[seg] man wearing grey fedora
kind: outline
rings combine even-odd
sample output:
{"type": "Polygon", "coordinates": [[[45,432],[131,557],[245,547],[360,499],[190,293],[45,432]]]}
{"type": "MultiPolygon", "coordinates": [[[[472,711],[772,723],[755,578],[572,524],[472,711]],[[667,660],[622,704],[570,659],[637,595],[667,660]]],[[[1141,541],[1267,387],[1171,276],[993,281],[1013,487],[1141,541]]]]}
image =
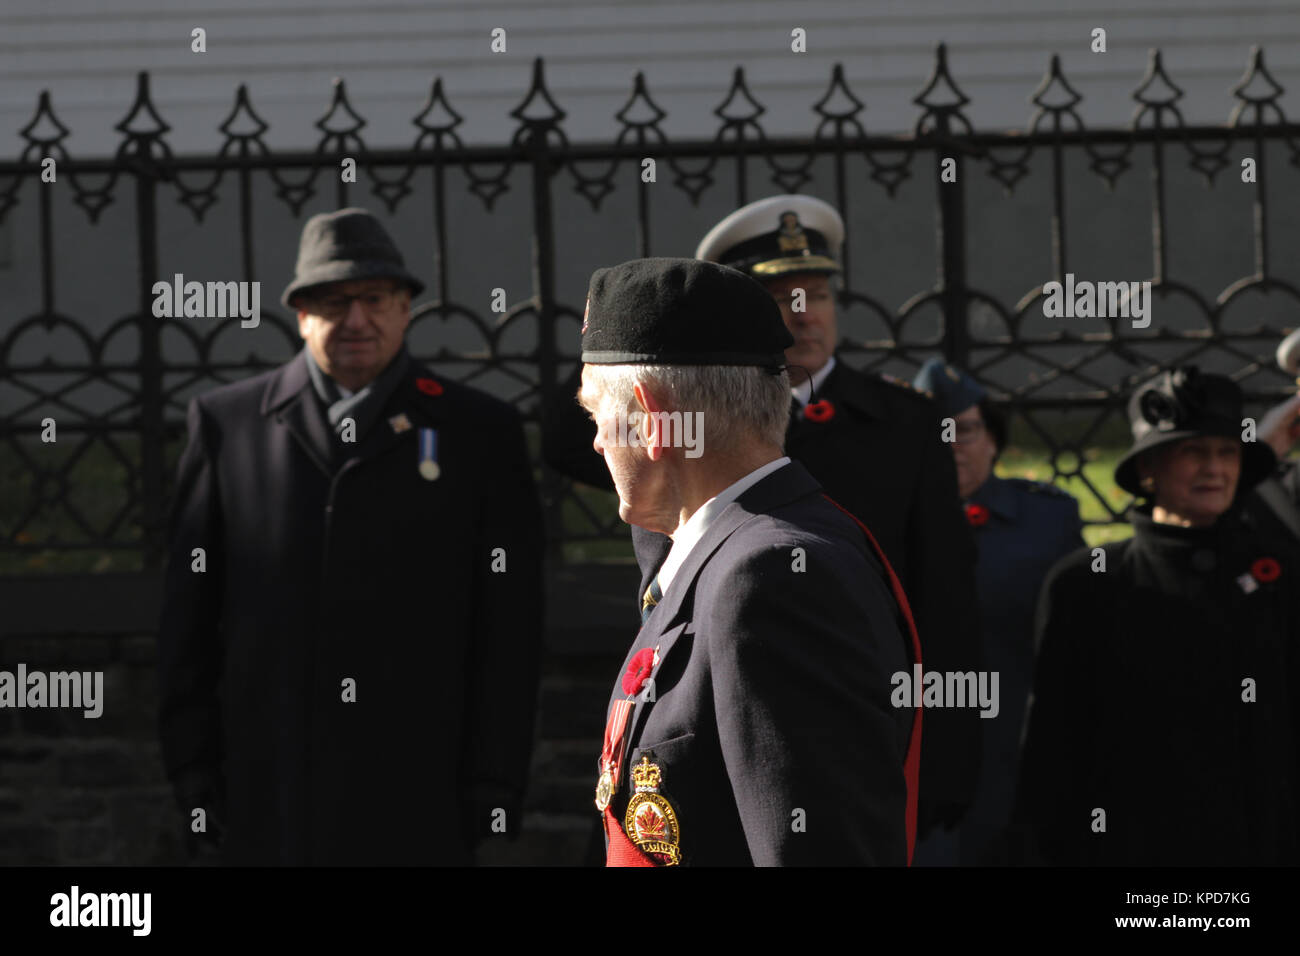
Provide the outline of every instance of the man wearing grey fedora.
{"type": "Polygon", "coordinates": [[[510,405],[433,373],[409,356],[404,342],[412,298],[423,288],[378,220],[361,208],[312,216],[303,229],[295,276],[281,299],[296,315],[304,348],[284,366],[192,398],[171,517],[172,536],[160,630],[160,726],[163,761],[197,854],[229,864],[469,864],[480,836],[516,833],[530,752],[541,636],[541,519],[519,416],[510,405]]]}

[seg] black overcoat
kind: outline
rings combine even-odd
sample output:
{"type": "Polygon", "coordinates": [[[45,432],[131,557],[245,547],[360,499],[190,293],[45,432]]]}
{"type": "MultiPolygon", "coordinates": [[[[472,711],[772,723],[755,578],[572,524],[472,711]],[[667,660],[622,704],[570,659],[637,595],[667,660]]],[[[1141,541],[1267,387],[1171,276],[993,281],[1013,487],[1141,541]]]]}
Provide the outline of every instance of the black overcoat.
{"type": "Polygon", "coordinates": [[[1159,525],[1141,511],[1133,513],[1134,538],[1105,547],[1105,571],[1087,548],[1062,559],[1045,580],[1037,621],[1038,655],[1014,817],[1044,863],[1138,865],[1255,865],[1295,861],[1296,767],[1295,687],[1300,563],[1294,552],[1231,512],[1207,529],[1159,525]]]}
{"type": "Polygon", "coordinates": [[[502,809],[507,830],[516,827],[531,745],[541,631],[541,520],[519,418],[510,406],[412,364],[371,430],[352,446],[334,437],[300,354],[281,368],[198,396],[188,406],[189,442],[180,462],[160,635],[161,729],[164,764],[183,808],[200,800],[224,821],[223,860],[241,864],[426,864],[467,862],[475,835],[490,831],[492,811],[502,809]],[[427,481],[418,471],[418,428],[436,428],[441,476],[427,481]],[[206,552],[206,571],[192,570],[196,548],[206,552]],[[344,683],[355,681],[355,702],[344,701],[344,683]],[[405,429],[386,420],[401,413],[411,425],[405,429]]]}

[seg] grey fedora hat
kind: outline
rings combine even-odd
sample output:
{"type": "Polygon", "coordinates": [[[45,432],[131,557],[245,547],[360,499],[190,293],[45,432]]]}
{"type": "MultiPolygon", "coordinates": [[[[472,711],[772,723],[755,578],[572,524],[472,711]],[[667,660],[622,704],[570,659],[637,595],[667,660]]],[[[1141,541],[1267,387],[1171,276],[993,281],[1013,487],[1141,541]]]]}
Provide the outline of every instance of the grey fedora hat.
{"type": "Polygon", "coordinates": [[[367,210],[353,207],[312,216],[303,227],[294,278],[282,294],[281,301],[287,309],[295,309],[292,299],[306,289],[327,283],[376,278],[390,278],[402,281],[410,287],[412,296],[419,295],[425,285],[406,270],[403,258],[389,235],[377,218],[367,210]]]}

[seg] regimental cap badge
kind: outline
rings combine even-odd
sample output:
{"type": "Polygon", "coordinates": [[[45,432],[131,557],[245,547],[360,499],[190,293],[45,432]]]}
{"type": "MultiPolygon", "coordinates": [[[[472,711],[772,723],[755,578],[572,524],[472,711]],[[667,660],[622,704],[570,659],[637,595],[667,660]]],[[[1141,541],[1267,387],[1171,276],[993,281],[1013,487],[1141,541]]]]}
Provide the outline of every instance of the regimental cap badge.
{"type": "Polygon", "coordinates": [[[580,333],[584,334],[588,331],[589,325],[588,319],[590,307],[590,300],[588,297],[584,310],[583,320],[580,333]]]}
{"type": "Polygon", "coordinates": [[[648,855],[663,865],[677,865],[681,862],[680,831],[677,813],[668,800],[658,791],[662,783],[662,771],[658,765],[650,762],[652,753],[646,752],[639,763],[632,768],[631,775],[635,791],[629,801],[624,818],[624,828],[630,840],[648,855]]]}
{"type": "Polygon", "coordinates": [[[711,229],[697,247],[695,258],[719,262],[745,272],[761,281],[796,273],[833,274],[842,271],[838,261],[845,234],[843,219],[832,205],[815,197],[798,194],[785,194],[753,202],[730,214],[711,229]]]}
{"type": "Polygon", "coordinates": [[[807,237],[804,232],[797,213],[787,209],[780,216],[777,240],[779,249],[783,254],[807,256],[811,254],[807,237]]]}

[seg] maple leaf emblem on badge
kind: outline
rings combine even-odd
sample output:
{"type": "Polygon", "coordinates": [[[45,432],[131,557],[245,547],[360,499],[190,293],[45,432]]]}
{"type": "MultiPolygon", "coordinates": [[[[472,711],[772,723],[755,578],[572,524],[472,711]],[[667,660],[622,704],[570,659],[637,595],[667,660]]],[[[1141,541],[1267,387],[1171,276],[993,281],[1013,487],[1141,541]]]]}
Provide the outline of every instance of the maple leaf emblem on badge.
{"type": "Polygon", "coordinates": [[[663,838],[665,831],[665,821],[652,804],[647,804],[635,818],[635,825],[639,836],[643,838],[663,838]]]}

